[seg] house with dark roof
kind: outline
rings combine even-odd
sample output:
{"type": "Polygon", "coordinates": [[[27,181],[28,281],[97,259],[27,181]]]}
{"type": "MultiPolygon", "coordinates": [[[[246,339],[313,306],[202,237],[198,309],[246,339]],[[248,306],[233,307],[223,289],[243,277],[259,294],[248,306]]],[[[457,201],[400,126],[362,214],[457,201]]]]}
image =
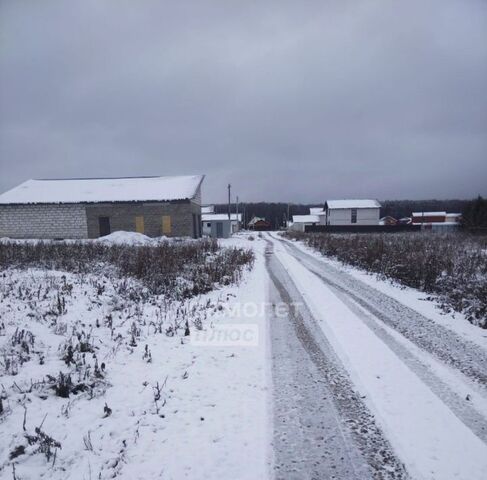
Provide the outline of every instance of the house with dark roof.
{"type": "Polygon", "coordinates": [[[266,219],[261,217],[253,216],[253,218],[248,222],[247,227],[250,230],[260,231],[264,231],[271,230],[272,228],[270,223],[266,219]]]}
{"type": "Polygon", "coordinates": [[[136,231],[152,237],[162,236],[175,237],[191,237],[196,238],[201,236],[201,186],[204,178],[203,174],[193,176],[166,176],[107,178],[53,179],[29,180],[14,188],[0,195],[0,237],[52,239],[73,239],[96,238],[117,231],[136,231]]]}

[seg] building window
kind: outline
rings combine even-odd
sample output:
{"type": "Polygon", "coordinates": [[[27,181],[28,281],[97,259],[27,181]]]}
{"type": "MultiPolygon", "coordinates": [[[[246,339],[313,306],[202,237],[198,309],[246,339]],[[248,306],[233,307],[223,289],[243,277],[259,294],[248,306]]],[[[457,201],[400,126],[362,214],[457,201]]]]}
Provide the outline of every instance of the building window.
{"type": "Polygon", "coordinates": [[[171,225],[171,216],[167,215],[163,215],[165,216],[162,216],[162,231],[163,235],[170,235],[171,233],[172,228],[171,225]]]}
{"type": "Polygon", "coordinates": [[[209,221],[207,224],[207,227],[211,227],[211,223],[209,221]]]}
{"type": "Polygon", "coordinates": [[[351,209],[351,223],[353,224],[357,223],[357,209],[351,209]]]}
{"type": "Polygon", "coordinates": [[[135,219],[136,232],[141,233],[143,234],[145,229],[144,228],[144,217],[142,216],[136,216],[135,219]]]}

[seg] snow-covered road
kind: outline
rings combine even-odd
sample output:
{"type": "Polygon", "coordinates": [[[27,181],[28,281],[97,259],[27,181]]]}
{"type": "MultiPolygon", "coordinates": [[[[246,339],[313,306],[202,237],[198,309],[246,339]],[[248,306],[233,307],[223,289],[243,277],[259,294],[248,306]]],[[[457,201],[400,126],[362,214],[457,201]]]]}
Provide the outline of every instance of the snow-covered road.
{"type": "Polygon", "coordinates": [[[406,474],[360,396],[356,393],[348,376],[293,283],[291,278],[273,253],[273,244],[269,243],[267,251],[267,263],[271,279],[271,299],[275,309],[271,318],[271,343],[273,363],[272,373],[274,385],[274,421],[275,425],[274,442],[276,479],[310,479],[325,478],[348,479],[366,479],[384,473],[383,478],[407,478],[406,474]]]}
{"type": "Polygon", "coordinates": [[[271,280],[271,298],[276,306],[270,320],[271,343],[273,356],[275,469],[277,478],[358,478],[481,479],[487,478],[487,350],[479,343],[473,342],[344,271],[308,252],[305,248],[276,236],[268,235],[267,264],[271,280]],[[287,314],[282,314],[281,302],[292,306],[287,314]]]}

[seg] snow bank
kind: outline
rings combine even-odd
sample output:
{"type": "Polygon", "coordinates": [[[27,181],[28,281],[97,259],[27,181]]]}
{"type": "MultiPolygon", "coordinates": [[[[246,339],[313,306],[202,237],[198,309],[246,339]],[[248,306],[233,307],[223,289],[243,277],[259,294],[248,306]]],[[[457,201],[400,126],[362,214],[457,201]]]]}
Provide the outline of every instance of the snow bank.
{"type": "Polygon", "coordinates": [[[106,236],[94,239],[65,239],[61,240],[47,239],[15,239],[7,237],[0,237],[0,244],[15,243],[22,244],[39,243],[37,242],[48,243],[52,242],[59,243],[79,243],[100,242],[109,245],[123,245],[142,246],[151,245],[155,246],[160,244],[163,242],[175,242],[179,243],[184,242],[194,242],[200,240],[187,237],[168,237],[164,236],[152,238],[138,232],[120,231],[116,231],[106,236]]]}
{"type": "Polygon", "coordinates": [[[108,235],[95,240],[104,244],[118,245],[130,245],[139,246],[152,245],[156,242],[151,238],[143,234],[136,232],[120,231],[116,231],[108,235]]]}
{"type": "Polygon", "coordinates": [[[42,242],[55,241],[53,240],[32,239],[16,239],[8,237],[4,237],[0,238],[0,244],[18,243],[33,244],[40,242],[42,242]]]}
{"type": "Polygon", "coordinates": [[[200,240],[187,237],[168,237],[164,236],[156,237],[149,237],[143,234],[137,232],[123,231],[116,231],[103,237],[92,240],[81,240],[88,242],[92,241],[99,242],[110,245],[146,246],[156,246],[164,242],[180,243],[184,242],[188,243],[198,241],[200,240]]]}

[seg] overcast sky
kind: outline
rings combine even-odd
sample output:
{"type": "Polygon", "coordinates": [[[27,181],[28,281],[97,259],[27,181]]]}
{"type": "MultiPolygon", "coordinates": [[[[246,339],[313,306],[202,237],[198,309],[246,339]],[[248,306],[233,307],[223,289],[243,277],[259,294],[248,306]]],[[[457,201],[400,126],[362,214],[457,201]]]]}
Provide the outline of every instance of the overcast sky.
{"type": "Polygon", "coordinates": [[[85,0],[79,1],[0,0],[0,192],[30,178],[193,174],[206,173],[203,195],[204,202],[224,201],[228,181],[243,201],[322,202],[325,198],[368,197],[383,199],[404,198],[466,198],[487,193],[487,2],[483,0],[390,0],[162,1],[85,0]]]}

